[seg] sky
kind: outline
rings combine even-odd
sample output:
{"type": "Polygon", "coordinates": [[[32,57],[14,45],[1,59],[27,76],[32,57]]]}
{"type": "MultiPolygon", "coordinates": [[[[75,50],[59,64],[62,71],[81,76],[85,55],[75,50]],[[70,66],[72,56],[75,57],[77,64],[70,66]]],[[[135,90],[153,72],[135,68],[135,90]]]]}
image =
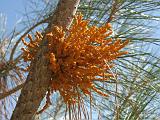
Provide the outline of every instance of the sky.
{"type": "Polygon", "coordinates": [[[6,25],[6,29],[7,31],[11,31],[14,27],[17,21],[21,19],[22,19],[22,11],[24,11],[24,5],[25,7],[24,3],[25,5],[25,0],[0,0],[0,14],[2,14],[7,18],[6,25]]]}

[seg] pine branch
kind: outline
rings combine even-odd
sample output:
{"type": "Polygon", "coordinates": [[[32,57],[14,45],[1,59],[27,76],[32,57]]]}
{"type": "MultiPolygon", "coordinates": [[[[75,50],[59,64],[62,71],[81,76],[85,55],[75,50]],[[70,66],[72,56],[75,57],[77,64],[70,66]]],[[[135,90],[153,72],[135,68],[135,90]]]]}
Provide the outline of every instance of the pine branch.
{"type": "Polygon", "coordinates": [[[0,100],[3,99],[8,96],[16,92],[21,89],[24,85],[24,83],[23,83],[19,85],[18,85],[14,88],[6,92],[2,93],[0,93],[0,100]]]}
{"type": "MultiPolygon", "coordinates": [[[[42,44],[37,54],[35,59],[31,62],[31,69],[28,76],[25,84],[23,88],[20,96],[15,109],[12,115],[11,120],[30,120],[35,119],[35,115],[38,109],[40,104],[44,97],[48,89],[50,82],[50,78],[51,72],[48,68],[48,64],[49,62],[45,55],[46,54],[48,50],[48,46],[46,45],[45,45],[47,41],[44,36],[42,43],[42,44]]],[[[46,30],[46,33],[50,31],[54,25],[61,26],[65,29],[69,26],[72,20],[72,18],[75,13],[80,0],[71,0],[73,1],[67,0],[60,0],[56,10],[53,15],[52,20],[51,18],[50,23],[48,26],[46,30]]]]}

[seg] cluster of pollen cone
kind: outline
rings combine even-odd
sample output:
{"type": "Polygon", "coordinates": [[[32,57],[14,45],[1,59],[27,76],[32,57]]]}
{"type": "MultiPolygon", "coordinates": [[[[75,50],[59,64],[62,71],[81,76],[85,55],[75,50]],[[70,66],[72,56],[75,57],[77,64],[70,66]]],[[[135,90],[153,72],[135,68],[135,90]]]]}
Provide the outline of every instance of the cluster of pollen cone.
{"type": "MultiPolygon", "coordinates": [[[[107,96],[107,94],[98,89],[94,84],[95,81],[104,82],[108,80],[112,75],[110,69],[113,65],[112,66],[113,61],[118,57],[128,53],[125,51],[119,51],[123,48],[128,44],[128,40],[123,42],[119,39],[115,40],[111,39],[112,29],[110,24],[106,24],[100,27],[94,26],[89,26],[89,20],[83,20],[83,16],[81,14],[76,16],[69,30],[64,31],[62,27],[58,26],[54,26],[51,32],[47,33],[44,39],[48,41],[48,45],[49,51],[46,56],[50,62],[48,66],[52,72],[53,76],[51,79],[51,91],[58,91],[63,98],[64,102],[71,105],[77,103],[79,99],[81,99],[82,95],[86,95],[91,96],[91,92],[95,92],[102,96],[107,96]],[[56,75],[56,80],[55,78],[56,75]]],[[[34,39],[29,35],[30,42],[26,44],[25,40],[22,40],[26,46],[25,50],[23,47],[22,50],[24,51],[23,56],[25,62],[33,60],[38,50],[38,48],[43,37],[39,32],[37,32],[34,39]]]]}

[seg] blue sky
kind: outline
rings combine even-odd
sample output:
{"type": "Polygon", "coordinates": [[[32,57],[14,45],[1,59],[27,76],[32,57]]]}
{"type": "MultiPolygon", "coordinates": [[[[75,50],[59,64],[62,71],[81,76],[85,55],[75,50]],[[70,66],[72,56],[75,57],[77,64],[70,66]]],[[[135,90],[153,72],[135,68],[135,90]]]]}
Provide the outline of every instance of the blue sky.
{"type": "Polygon", "coordinates": [[[1,14],[5,15],[7,19],[6,23],[7,31],[11,31],[18,20],[22,18],[22,11],[24,11],[24,5],[25,7],[24,3],[25,5],[25,0],[0,0],[0,14],[1,14]]]}

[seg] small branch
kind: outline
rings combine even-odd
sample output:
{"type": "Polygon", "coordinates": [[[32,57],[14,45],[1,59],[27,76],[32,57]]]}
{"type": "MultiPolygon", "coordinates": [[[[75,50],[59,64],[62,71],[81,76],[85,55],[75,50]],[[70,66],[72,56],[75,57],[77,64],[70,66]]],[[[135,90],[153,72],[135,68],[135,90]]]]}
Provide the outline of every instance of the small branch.
{"type": "Polygon", "coordinates": [[[8,96],[16,92],[21,89],[24,85],[24,83],[21,84],[10,90],[4,93],[0,93],[0,100],[3,99],[8,96]]]}
{"type": "Polygon", "coordinates": [[[118,1],[116,0],[114,0],[112,5],[111,12],[109,16],[109,18],[108,18],[106,23],[110,23],[112,21],[113,17],[115,14],[117,10],[118,1]]]}

